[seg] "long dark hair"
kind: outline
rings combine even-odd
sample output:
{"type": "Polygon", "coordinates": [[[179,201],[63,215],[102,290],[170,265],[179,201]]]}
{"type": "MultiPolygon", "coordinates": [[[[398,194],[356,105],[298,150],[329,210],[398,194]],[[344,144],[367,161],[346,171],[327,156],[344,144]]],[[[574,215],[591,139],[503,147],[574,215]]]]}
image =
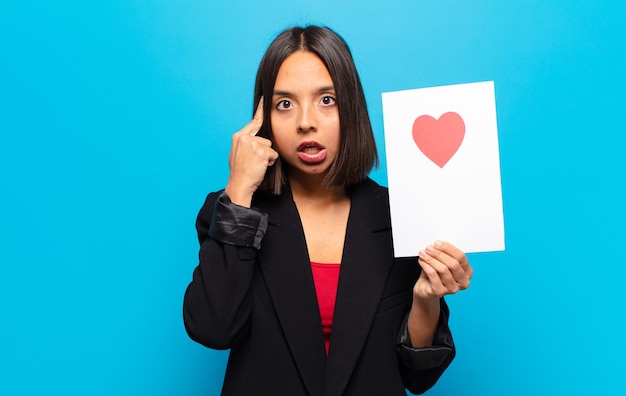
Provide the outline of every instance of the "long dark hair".
{"type": "MultiPolygon", "coordinates": [[[[291,27],[278,35],[269,46],[260,63],[257,74],[254,94],[253,113],[262,97],[266,98],[263,108],[265,116],[259,135],[273,140],[270,114],[274,87],[279,68],[287,57],[297,51],[308,51],[318,56],[328,69],[335,89],[340,123],[340,146],[337,158],[333,162],[324,181],[324,186],[349,186],[366,178],[372,167],[378,165],[378,156],[363,90],[349,47],[341,37],[329,28],[316,26],[291,27]]],[[[279,195],[286,180],[284,165],[279,158],[273,166],[268,169],[260,188],[279,195]]]]}

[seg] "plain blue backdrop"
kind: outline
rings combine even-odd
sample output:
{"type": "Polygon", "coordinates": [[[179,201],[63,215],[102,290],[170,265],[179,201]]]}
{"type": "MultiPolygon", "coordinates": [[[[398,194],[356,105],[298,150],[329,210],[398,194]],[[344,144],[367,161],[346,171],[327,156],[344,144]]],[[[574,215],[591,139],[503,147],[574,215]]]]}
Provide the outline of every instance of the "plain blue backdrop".
{"type": "Polygon", "coordinates": [[[251,119],[254,74],[266,46],[279,31],[292,24],[324,23],[341,33],[351,46],[364,86],[383,164],[371,177],[386,185],[381,104],[381,92],[487,80],[495,80],[506,232],[506,252],[469,255],[476,272],[471,289],[449,298],[458,357],[428,395],[622,395],[626,386],[623,358],[626,352],[623,290],[626,277],[624,250],[624,144],[626,1],[513,0],[509,1],[274,1],[113,0],[97,2],[4,0],[0,9],[0,395],[218,395],[228,353],[206,349],[188,339],[182,323],[182,297],[198,259],[194,220],[206,194],[225,185],[230,135],[251,119]]]}

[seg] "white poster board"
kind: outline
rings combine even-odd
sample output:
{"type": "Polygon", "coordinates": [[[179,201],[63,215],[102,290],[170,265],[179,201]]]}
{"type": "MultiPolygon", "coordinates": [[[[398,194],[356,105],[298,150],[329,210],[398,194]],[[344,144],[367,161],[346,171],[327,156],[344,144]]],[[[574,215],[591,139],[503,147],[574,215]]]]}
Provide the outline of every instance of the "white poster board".
{"type": "Polygon", "coordinates": [[[382,93],[389,191],[395,257],[417,256],[418,252],[436,240],[448,241],[467,253],[504,250],[504,228],[494,85],[492,81],[382,93]]]}

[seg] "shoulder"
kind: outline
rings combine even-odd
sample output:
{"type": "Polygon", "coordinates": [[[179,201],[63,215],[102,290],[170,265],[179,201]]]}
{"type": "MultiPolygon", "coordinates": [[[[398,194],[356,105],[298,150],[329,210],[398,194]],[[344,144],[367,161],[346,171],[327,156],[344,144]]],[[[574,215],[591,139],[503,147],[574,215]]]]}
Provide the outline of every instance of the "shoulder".
{"type": "Polygon", "coordinates": [[[375,230],[390,229],[390,217],[388,189],[368,178],[363,181],[350,187],[349,191],[351,199],[352,211],[357,214],[361,223],[369,223],[369,228],[375,230]]]}
{"type": "Polygon", "coordinates": [[[370,178],[366,178],[366,179],[354,185],[349,188],[350,194],[353,199],[368,201],[372,203],[387,206],[389,201],[388,192],[388,188],[380,185],[370,178]]]}

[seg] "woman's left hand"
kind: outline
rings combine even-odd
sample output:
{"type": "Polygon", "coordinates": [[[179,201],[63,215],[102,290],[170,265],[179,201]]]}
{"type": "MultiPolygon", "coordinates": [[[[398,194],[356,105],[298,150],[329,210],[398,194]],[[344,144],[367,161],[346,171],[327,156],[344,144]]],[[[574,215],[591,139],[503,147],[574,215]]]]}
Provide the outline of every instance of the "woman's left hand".
{"type": "Polygon", "coordinates": [[[455,246],[447,242],[438,241],[419,252],[419,263],[422,268],[421,274],[413,289],[414,298],[421,300],[430,300],[452,294],[469,287],[473,271],[469,263],[465,254],[455,246]]]}

